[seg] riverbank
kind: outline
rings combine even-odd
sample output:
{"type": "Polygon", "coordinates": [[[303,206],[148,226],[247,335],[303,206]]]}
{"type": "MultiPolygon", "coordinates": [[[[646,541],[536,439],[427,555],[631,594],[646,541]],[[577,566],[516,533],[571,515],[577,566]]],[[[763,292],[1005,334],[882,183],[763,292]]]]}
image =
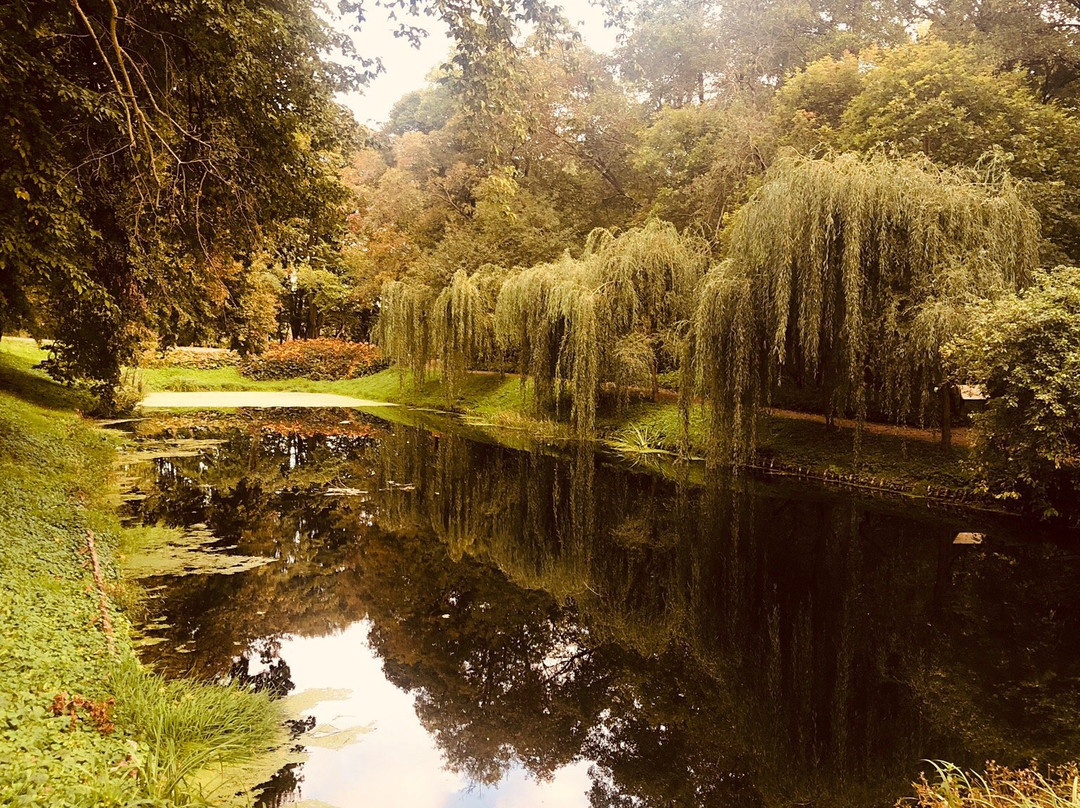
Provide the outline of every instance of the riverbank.
{"type": "Polygon", "coordinates": [[[87,405],[88,398],[28,370],[27,352],[0,354],[0,583],[6,597],[0,600],[0,762],[0,805],[99,806],[197,806],[224,784],[218,776],[193,779],[202,769],[249,759],[273,743],[279,730],[276,710],[264,695],[183,681],[166,682],[142,667],[133,653],[134,633],[126,612],[138,598],[115,564],[118,551],[139,536],[120,526],[112,499],[111,474],[119,440],[85,421],[71,409],[87,405]]]}
{"type": "MultiPolygon", "coordinates": [[[[773,410],[761,419],[758,436],[758,450],[750,468],[760,473],[799,477],[838,485],[1002,510],[1004,506],[979,494],[964,430],[958,430],[951,451],[941,449],[937,434],[930,430],[901,429],[888,425],[868,424],[856,453],[853,423],[841,422],[838,428],[827,429],[821,417],[773,410]]],[[[567,425],[529,416],[520,379],[515,376],[472,372],[462,385],[458,396],[450,403],[438,379],[432,378],[416,388],[393,368],[359,379],[329,382],[306,379],[261,382],[243,377],[234,366],[207,370],[152,368],[142,371],[146,391],[282,391],[331,394],[457,413],[476,426],[525,432],[541,440],[568,441],[573,438],[567,425]]],[[[632,401],[620,412],[601,413],[597,420],[597,439],[611,450],[635,461],[677,452],[681,437],[681,416],[677,402],[668,401],[632,401]]],[[[705,454],[705,435],[700,410],[691,415],[690,436],[691,452],[700,457],[705,454]]]]}
{"type": "MultiPolygon", "coordinates": [[[[186,771],[172,756],[177,743],[204,750],[188,754],[192,768],[215,753],[204,741],[208,716],[216,727],[231,706],[207,703],[206,696],[221,689],[168,684],[149,676],[133,661],[131,629],[120,606],[127,599],[126,588],[111,559],[124,538],[100,481],[111,466],[116,441],[69,412],[45,406],[51,402],[81,407],[79,393],[56,386],[29,368],[34,358],[22,350],[17,362],[0,341],[0,386],[19,390],[19,396],[0,392],[0,528],[11,546],[0,549],[0,582],[17,595],[0,608],[0,722],[0,760],[15,762],[9,771],[0,770],[0,804],[88,805],[185,805],[176,777],[163,772],[186,771]],[[99,587],[84,551],[87,527],[95,534],[104,586],[99,587]],[[107,720],[117,726],[107,735],[93,711],[94,705],[107,705],[110,698],[116,699],[107,720]],[[117,652],[112,655],[101,617],[102,590],[117,652]],[[59,692],[69,694],[59,702],[59,717],[49,714],[59,692]],[[14,661],[26,666],[30,674],[17,673],[14,661]],[[79,718],[71,730],[71,709],[79,718]]],[[[480,428],[503,420],[512,426],[520,416],[504,406],[521,392],[516,379],[478,377],[469,380],[459,405],[480,428]]],[[[246,728],[231,735],[229,754],[246,754],[261,747],[246,728]]],[[[440,405],[441,390],[434,382],[416,393],[405,392],[404,403],[440,405]]],[[[636,429],[648,429],[650,410],[634,405],[628,414],[639,419],[636,429]]],[[[383,384],[397,392],[396,373],[359,381],[366,385],[383,384]]],[[[521,418],[516,433],[524,437],[540,428],[521,418]]],[[[312,385],[316,391],[337,385],[358,387],[350,382],[312,385]]],[[[624,419],[604,429],[630,429],[624,419]]],[[[425,416],[422,411],[401,409],[392,412],[425,416]]],[[[1039,804],[1074,807],[1066,800],[1039,804]]],[[[948,783],[934,788],[950,794],[948,783]]],[[[650,414],[671,415],[661,407],[650,414]]],[[[621,454],[632,458],[632,446],[621,454]]]]}
{"type": "MultiPolygon", "coordinates": [[[[856,453],[852,424],[828,430],[819,417],[775,411],[762,417],[758,435],[758,449],[750,468],[757,473],[798,477],[834,485],[1002,511],[1009,507],[980,494],[966,441],[958,440],[950,452],[941,449],[932,430],[899,430],[892,426],[868,424],[856,453]]],[[[455,413],[499,439],[499,433],[517,432],[542,441],[565,442],[573,439],[566,424],[533,418],[528,413],[519,377],[487,373],[470,373],[453,402],[449,402],[437,378],[431,378],[417,388],[392,368],[363,378],[337,381],[317,381],[304,378],[264,381],[245,378],[233,365],[206,370],[168,367],[145,368],[139,372],[145,392],[237,392],[241,391],[321,393],[455,413]]],[[[663,458],[677,451],[681,436],[681,417],[677,402],[632,401],[619,413],[601,413],[597,420],[598,442],[631,461],[663,458]]],[[[32,341],[2,340],[0,352],[27,369],[46,356],[32,341]]],[[[692,412],[690,433],[691,453],[700,456],[706,451],[700,410],[692,412]]]]}

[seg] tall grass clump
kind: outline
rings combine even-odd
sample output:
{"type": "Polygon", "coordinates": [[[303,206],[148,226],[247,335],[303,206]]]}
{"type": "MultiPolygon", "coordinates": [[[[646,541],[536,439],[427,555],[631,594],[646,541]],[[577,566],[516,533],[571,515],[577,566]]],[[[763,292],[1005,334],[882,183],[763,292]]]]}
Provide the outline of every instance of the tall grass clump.
{"type": "Polygon", "coordinates": [[[950,763],[934,762],[935,778],[932,782],[923,777],[921,781],[915,784],[916,796],[914,801],[919,808],[1080,808],[1080,770],[1075,763],[1064,766],[1047,768],[1044,775],[1034,763],[1028,768],[1012,769],[990,763],[984,775],[965,771],[950,763]]]}
{"type": "Polygon", "coordinates": [[[266,695],[229,687],[182,680],[166,680],[142,667],[129,656],[112,671],[109,685],[116,698],[115,717],[118,725],[127,727],[138,744],[135,763],[142,786],[151,798],[182,804],[191,799],[194,791],[193,777],[208,768],[245,762],[268,749],[278,737],[280,717],[266,695]]]}
{"type": "Polygon", "coordinates": [[[743,459],[752,447],[756,408],[782,377],[823,390],[827,418],[847,413],[862,421],[870,407],[900,420],[933,418],[931,392],[942,383],[941,348],[968,323],[977,306],[1021,286],[1037,266],[1039,235],[1038,217],[1008,173],[995,162],[976,169],[940,168],[923,159],[861,158],[851,154],[814,159],[789,154],[777,160],[762,186],[725,231],[727,259],[709,273],[699,298],[693,325],[694,370],[699,390],[711,407],[710,456],[743,459]]]}

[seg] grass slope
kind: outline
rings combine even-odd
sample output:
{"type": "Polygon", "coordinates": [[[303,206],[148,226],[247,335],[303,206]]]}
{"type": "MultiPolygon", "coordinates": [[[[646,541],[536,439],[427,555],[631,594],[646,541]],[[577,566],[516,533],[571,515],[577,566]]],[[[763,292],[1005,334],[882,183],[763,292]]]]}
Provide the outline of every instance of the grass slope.
{"type": "Polygon", "coordinates": [[[131,627],[119,605],[131,596],[110,557],[123,532],[107,498],[116,440],[63,408],[86,402],[78,392],[57,386],[29,367],[36,361],[24,344],[0,341],[0,446],[0,630],[0,806],[184,806],[205,804],[191,776],[208,765],[245,759],[271,743],[277,734],[276,712],[264,697],[226,688],[183,682],[165,682],[144,669],[133,656],[131,627]],[[112,648],[103,628],[99,592],[87,562],[87,531],[94,532],[103,572],[107,610],[113,629],[112,648]],[[54,716],[54,703],[64,714],[54,716]]]}
{"type": "MultiPolygon", "coordinates": [[[[921,495],[933,489],[946,489],[963,494],[977,486],[968,448],[960,445],[945,453],[934,441],[865,431],[857,454],[852,430],[828,429],[814,421],[763,415],[758,435],[758,466],[800,475],[921,495]]],[[[392,368],[364,378],[330,382],[305,379],[258,381],[243,377],[234,366],[208,370],[194,370],[178,368],[150,368],[140,371],[146,391],[242,390],[324,392],[426,408],[452,410],[498,428],[523,430],[535,437],[566,440],[572,437],[566,425],[528,417],[519,378],[487,373],[469,374],[456,401],[449,404],[438,380],[432,377],[416,390],[408,380],[403,387],[398,371],[392,368]]],[[[602,411],[597,423],[601,440],[610,448],[631,458],[661,451],[676,451],[681,438],[678,404],[638,401],[619,413],[602,411]]],[[[705,438],[699,413],[693,413],[690,433],[691,451],[704,455],[705,438]]],[[[28,342],[11,342],[23,362],[45,355],[28,342]]],[[[12,349],[0,340],[0,354],[12,349]]]]}

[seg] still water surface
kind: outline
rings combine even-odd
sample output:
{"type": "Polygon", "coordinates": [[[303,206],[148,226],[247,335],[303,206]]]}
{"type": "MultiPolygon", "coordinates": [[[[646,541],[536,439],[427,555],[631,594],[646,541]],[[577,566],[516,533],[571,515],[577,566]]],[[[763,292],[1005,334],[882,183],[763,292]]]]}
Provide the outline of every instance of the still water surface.
{"type": "Polygon", "coordinates": [[[889,805],[909,791],[924,758],[962,763],[1052,761],[1080,756],[1080,555],[1067,544],[1011,524],[775,481],[697,484],[645,471],[590,452],[567,456],[513,450],[344,412],[153,420],[137,428],[148,459],[131,463],[131,519],[212,534],[214,552],[264,561],[234,574],[166,575],[147,580],[153,595],[144,658],[168,673],[240,679],[303,705],[296,742],[307,754],[262,785],[259,805],[502,806],[628,806],[889,805]],[[981,544],[955,543],[962,531],[985,534],[981,544]]]}

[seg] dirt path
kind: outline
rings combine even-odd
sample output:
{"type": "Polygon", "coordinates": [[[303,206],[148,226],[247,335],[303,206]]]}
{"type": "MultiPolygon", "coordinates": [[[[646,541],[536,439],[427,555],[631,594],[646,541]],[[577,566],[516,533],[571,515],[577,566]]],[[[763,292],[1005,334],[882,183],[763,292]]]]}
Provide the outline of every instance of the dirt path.
{"type": "MultiPolygon", "coordinates": [[[[902,426],[872,422],[865,422],[863,428],[866,433],[895,436],[928,442],[940,443],[940,432],[936,430],[902,426]]],[[[825,417],[817,414],[774,408],[767,408],[767,412],[774,417],[796,420],[814,421],[824,425],[825,417]]],[[[951,434],[952,445],[964,447],[971,445],[967,427],[954,427],[951,434]]],[[[834,423],[840,428],[853,430],[856,426],[856,421],[849,419],[835,419],[834,423]]]]}
{"type": "MultiPolygon", "coordinates": [[[[867,434],[887,435],[933,443],[940,443],[940,430],[902,426],[884,423],[866,421],[862,427],[867,434]]],[[[825,425],[825,419],[823,415],[773,407],[769,407],[764,409],[771,417],[795,420],[812,421],[825,425]]],[[[953,446],[965,447],[970,446],[969,428],[953,426],[951,439],[953,446]]],[[[676,391],[661,389],[658,396],[658,401],[666,403],[678,403],[679,395],[676,391]]],[[[852,419],[839,418],[834,420],[834,424],[841,429],[854,430],[858,423],[852,419]]],[[[632,390],[632,394],[636,394],[640,400],[648,402],[650,394],[643,390],[632,390]]],[[[695,399],[695,403],[700,403],[700,399],[695,399]]]]}
{"type": "Polygon", "coordinates": [[[141,405],[144,409],[196,408],[203,409],[265,408],[364,408],[398,406],[387,402],[374,401],[333,394],[296,392],[262,391],[216,391],[212,392],[152,392],[142,400],[141,405]]]}

